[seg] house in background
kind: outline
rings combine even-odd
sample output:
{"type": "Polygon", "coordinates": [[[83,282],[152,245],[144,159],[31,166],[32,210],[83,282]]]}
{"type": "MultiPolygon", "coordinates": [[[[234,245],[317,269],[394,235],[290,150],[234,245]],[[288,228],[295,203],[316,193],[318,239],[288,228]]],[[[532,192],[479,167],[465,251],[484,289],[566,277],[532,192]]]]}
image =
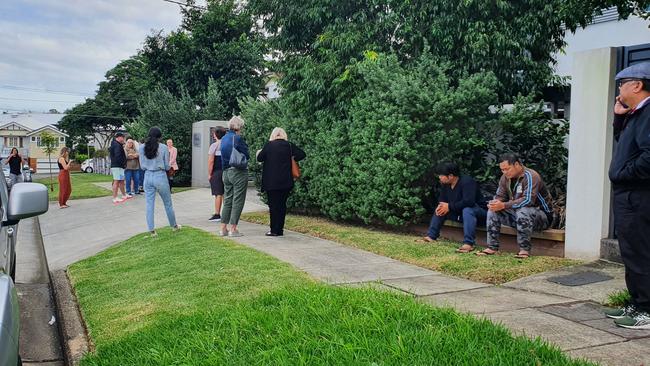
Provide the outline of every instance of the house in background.
{"type": "Polygon", "coordinates": [[[36,172],[41,173],[58,172],[57,160],[59,148],[65,146],[68,135],[61,131],[55,126],[66,114],[27,113],[13,113],[11,114],[0,114],[0,158],[4,158],[8,156],[12,148],[16,147],[24,158],[29,159],[29,164],[36,172]],[[52,155],[53,162],[49,161],[47,154],[43,151],[43,147],[41,143],[41,134],[47,132],[57,137],[58,144],[55,147],[55,151],[52,155]]]}

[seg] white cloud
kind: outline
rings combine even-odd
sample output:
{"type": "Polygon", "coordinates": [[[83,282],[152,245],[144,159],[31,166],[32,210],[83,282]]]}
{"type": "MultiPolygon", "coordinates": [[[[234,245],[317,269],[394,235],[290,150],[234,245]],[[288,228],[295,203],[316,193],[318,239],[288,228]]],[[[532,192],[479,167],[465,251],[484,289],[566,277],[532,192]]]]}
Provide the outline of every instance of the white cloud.
{"type": "Polygon", "coordinates": [[[154,30],[162,29],[166,32],[176,29],[181,21],[179,7],[161,0],[20,0],[0,3],[0,110],[10,107],[35,110],[47,110],[54,105],[59,109],[69,108],[84,98],[44,93],[22,93],[2,88],[2,85],[12,85],[24,87],[71,91],[81,93],[92,93],[107,71],[120,61],[133,55],[141,48],[144,38],[154,30]],[[12,100],[7,98],[19,99],[60,100],[73,100],[68,103],[33,102],[12,100]]]}

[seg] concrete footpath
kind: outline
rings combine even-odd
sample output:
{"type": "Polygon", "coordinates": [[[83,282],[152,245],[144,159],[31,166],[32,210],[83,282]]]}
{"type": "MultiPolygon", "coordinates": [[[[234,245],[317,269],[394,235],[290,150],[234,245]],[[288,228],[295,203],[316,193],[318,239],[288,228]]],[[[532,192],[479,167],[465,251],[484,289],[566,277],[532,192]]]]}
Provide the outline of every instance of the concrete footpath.
{"type": "MultiPolygon", "coordinates": [[[[268,227],[242,222],[239,228],[245,236],[233,239],[240,243],[266,253],[291,264],[317,278],[332,284],[351,286],[371,286],[389,291],[396,291],[433,305],[448,306],[502,323],[516,333],[545,339],[575,357],[583,357],[608,365],[650,365],[650,331],[634,331],[616,327],[602,315],[598,304],[609,291],[624,287],[622,267],[599,262],[521,279],[498,287],[453,277],[340,244],[287,231],[284,237],[265,237],[268,227]],[[614,279],[589,285],[568,287],[549,282],[550,276],[574,273],[586,271],[609,274],[614,279]]],[[[79,260],[93,255],[117,242],[146,231],[143,197],[137,197],[114,207],[107,198],[72,201],[70,209],[60,210],[53,205],[49,212],[40,218],[43,237],[51,269],[62,269],[79,260]]],[[[208,189],[196,189],[172,195],[178,222],[215,233],[220,225],[206,221],[212,214],[213,202],[208,189]]],[[[245,211],[267,210],[250,189],[245,211]]],[[[162,203],[158,200],[156,220],[158,227],[167,225],[162,203]]]]}

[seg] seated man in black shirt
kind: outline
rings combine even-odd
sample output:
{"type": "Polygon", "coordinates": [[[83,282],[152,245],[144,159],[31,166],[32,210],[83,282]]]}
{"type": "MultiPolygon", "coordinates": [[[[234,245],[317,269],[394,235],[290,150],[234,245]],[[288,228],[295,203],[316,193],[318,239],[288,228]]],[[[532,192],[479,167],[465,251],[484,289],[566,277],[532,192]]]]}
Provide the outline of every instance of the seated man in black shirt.
{"type": "Polygon", "coordinates": [[[431,242],[436,241],[439,236],[442,225],[448,219],[463,223],[464,235],[463,245],[456,251],[460,253],[468,253],[474,250],[476,233],[476,225],[484,223],[487,213],[485,206],[485,201],[480,191],[478,184],[472,177],[464,175],[460,176],[460,169],[457,164],[451,162],[447,162],[438,165],[436,169],[440,182],[442,185],[439,197],[439,203],[431,220],[428,232],[422,241],[431,242]]]}

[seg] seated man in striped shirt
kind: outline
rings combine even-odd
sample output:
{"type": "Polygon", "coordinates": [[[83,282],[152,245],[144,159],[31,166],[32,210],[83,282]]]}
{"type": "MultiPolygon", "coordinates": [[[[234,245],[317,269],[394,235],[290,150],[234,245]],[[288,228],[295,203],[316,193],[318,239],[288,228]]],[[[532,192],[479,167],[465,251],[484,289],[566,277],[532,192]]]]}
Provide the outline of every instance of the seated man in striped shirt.
{"type": "Polygon", "coordinates": [[[533,231],[541,231],[548,228],[552,222],[553,212],[551,205],[551,197],[540,175],[535,171],[524,166],[521,162],[519,156],[513,153],[508,153],[501,156],[499,165],[503,174],[499,182],[498,188],[494,199],[488,202],[487,227],[487,237],[488,247],[476,255],[493,255],[499,250],[499,235],[502,224],[508,226],[516,228],[517,232],[517,242],[520,248],[518,253],[515,257],[523,259],[528,258],[531,252],[531,235],[533,231]]]}

